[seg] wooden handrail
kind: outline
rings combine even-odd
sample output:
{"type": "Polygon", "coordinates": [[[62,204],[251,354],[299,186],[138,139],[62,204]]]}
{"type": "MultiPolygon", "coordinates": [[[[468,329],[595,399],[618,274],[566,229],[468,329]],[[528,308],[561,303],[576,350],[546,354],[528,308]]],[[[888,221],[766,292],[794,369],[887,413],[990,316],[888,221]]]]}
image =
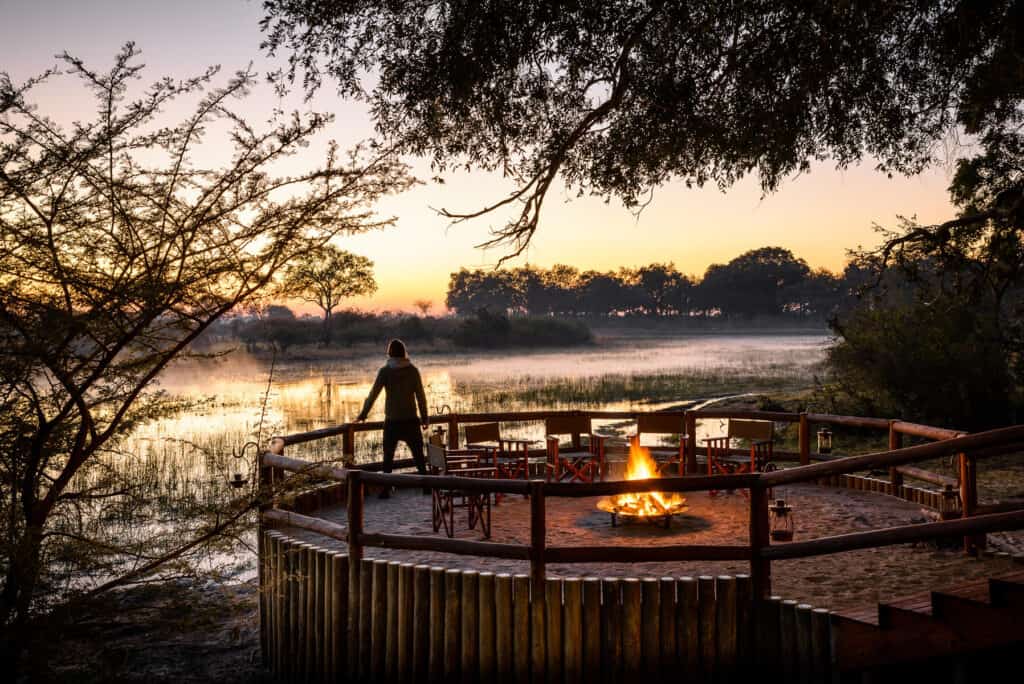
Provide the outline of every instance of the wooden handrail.
{"type": "Polygon", "coordinates": [[[679,545],[637,546],[605,545],[603,546],[550,546],[545,549],[544,558],[547,563],[621,562],[661,562],[684,561],[750,561],[753,556],[750,546],[679,545]]]}
{"type": "Polygon", "coordinates": [[[317,518],[275,508],[271,508],[262,512],[262,516],[265,521],[279,523],[284,525],[312,531],[327,537],[336,539],[344,542],[348,541],[347,529],[343,526],[321,518],[317,518]]]}
{"type": "Polygon", "coordinates": [[[466,491],[495,493],[519,494],[524,495],[529,493],[530,481],[498,478],[477,478],[456,476],[384,473],[363,472],[362,481],[368,485],[374,485],[393,486],[397,488],[413,488],[454,489],[466,491]]]}
{"type": "Polygon", "coordinates": [[[418,535],[403,535],[383,533],[361,533],[358,540],[361,545],[367,546],[418,551],[430,551],[447,553],[519,560],[529,560],[531,548],[527,545],[491,542],[418,535]]]}
{"type": "Polygon", "coordinates": [[[962,431],[896,420],[891,423],[892,429],[899,433],[912,436],[916,436],[934,440],[945,440],[964,436],[968,433],[962,431]]]}
{"type": "Polygon", "coordinates": [[[747,489],[756,486],[761,476],[756,473],[709,476],[692,476],[582,483],[561,482],[557,483],[545,483],[543,488],[546,496],[563,497],[580,497],[609,496],[622,494],[657,491],[668,492],[680,492],[705,491],[715,489],[747,489]]]}
{"type": "Polygon", "coordinates": [[[315,477],[345,482],[348,474],[348,469],[318,463],[314,463],[277,454],[267,452],[262,455],[262,466],[267,467],[275,467],[289,472],[298,473],[315,477]]]}
{"type": "Polygon", "coordinates": [[[896,466],[895,469],[901,474],[914,479],[936,485],[942,487],[950,486],[956,488],[959,484],[959,480],[955,478],[912,466],[903,465],[905,466],[896,466]]]}
{"type": "Polygon", "coordinates": [[[777,422],[798,422],[800,418],[800,413],[769,411],[704,408],[691,411],[699,419],[742,419],[769,420],[777,422]]]}
{"type": "Polygon", "coordinates": [[[1007,443],[1024,441],[1024,424],[964,436],[895,450],[848,457],[839,460],[766,473],[761,476],[759,486],[772,487],[800,482],[812,481],[821,478],[875,468],[904,465],[917,461],[957,453],[970,452],[1007,443]]]}
{"type": "Polygon", "coordinates": [[[808,413],[807,418],[808,422],[822,424],[840,425],[849,427],[883,429],[888,431],[891,420],[887,419],[854,416],[808,413]]]}
{"type": "Polygon", "coordinates": [[[1018,529],[1024,526],[1024,509],[1009,512],[989,514],[947,521],[918,524],[854,533],[766,547],[761,550],[761,557],[768,560],[778,560],[802,558],[867,548],[922,541],[944,537],[954,537],[980,533],[1018,529]]]}

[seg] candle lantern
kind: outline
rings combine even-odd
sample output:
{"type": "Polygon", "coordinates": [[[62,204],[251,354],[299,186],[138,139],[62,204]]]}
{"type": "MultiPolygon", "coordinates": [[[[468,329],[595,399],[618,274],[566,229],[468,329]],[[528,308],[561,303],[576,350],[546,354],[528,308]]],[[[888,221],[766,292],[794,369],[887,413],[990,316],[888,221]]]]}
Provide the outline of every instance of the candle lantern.
{"type": "MultiPolygon", "coordinates": [[[[251,459],[247,454],[248,447],[253,447],[254,452],[259,450],[259,446],[256,442],[250,441],[243,445],[240,451],[232,450],[232,455],[235,460],[238,470],[235,470],[232,475],[227,481],[230,487],[237,489],[241,489],[250,482],[250,475],[254,473],[259,458],[254,455],[251,459]]],[[[283,448],[283,443],[278,451],[273,453],[279,453],[283,448]]],[[[273,452],[274,448],[272,440],[271,452],[273,452]]],[[[281,438],[275,438],[276,441],[281,438]]]]}
{"type": "Polygon", "coordinates": [[[830,454],[832,450],[832,433],[828,427],[824,427],[817,432],[818,450],[818,454],[830,454]]]}
{"type": "Polygon", "coordinates": [[[777,499],[772,506],[769,507],[771,521],[770,522],[770,536],[773,541],[791,541],[794,536],[794,517],[792,513],[792,507],[786,504],[783,499],[777,499]]]}

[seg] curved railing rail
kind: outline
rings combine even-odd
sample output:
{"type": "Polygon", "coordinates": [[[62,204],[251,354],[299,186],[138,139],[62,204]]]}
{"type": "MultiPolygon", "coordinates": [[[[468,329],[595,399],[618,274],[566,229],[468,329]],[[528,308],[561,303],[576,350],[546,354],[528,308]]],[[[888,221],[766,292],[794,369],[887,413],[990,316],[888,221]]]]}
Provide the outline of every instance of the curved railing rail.
{"type": "MultiPolygon", "coordinates": [[[[980,456],[1024,450],[1024,425],[971,434],[902,421],[821,414],[796,414],[758,411],[702,410],[680,412],[691,426],[699,418],[756,418],[800,423],[800,466],[766,473],[707,476],[701,475],[588,483],[569,483],[376,473],[367,469],[316,464],[274,453],[264,454],[261,461],[261,483],[270,487],[282,481],[285,472],[342,483],[346,486],[347,526],[273,507],[263,513],[264,522],[301,528],[347,542],[351,559],[361,559],[365,546],[529,560],[532,585],[542,588],[547,563],[680,561],[749,561],[755,596],[766,597],[770,592],[771,561],[836,553],[856,549],[964,535],[966,550],[973,551],[983,542],[983,533],[1024,527],[1024,510],[977,511],[974,461],[980,456]],[[652,491],[675,492],[707,491],[713,489],[750,489],[750,543],[736,546],[668,545],[654,547],[610,546],[546,546],[545,500],[549,497],[592,497],[652,491]],[[826,537],[778,546],[769,544],[768,490],[779,485],[821,481],[859,471],[888,468],[895,477],[905,475],[943,486],[959,483],[962,519],[928,523],[826,537]],[[364,532],[362,503],[367,485],[406,488],[454,488],[481,492],[529,495],[531,500],[530,543],[521,544],[364,532]],[[809,425],[813,423],[889,429],[891,449],[882,452],[835,458],[810,465],[809,425]],[[951,455],[959,456],[961,476],[959,481],[909,465],[918,462],[951,455]],[[904,447],[900,445],[903,434],[941,441],[904,447]]],[[[435,417],[434,422],[473,422],[537,420],[570,412],[538,411],[519,413],[488,413],[435,417]]],[[[380,429],[376,424],[349,424],[330,429],[332,434],[351,434],[352,430],[380,429]]],[[[635,418],[636,412],[584,411],[593,418],[635,418]]],[[[277,447],[307,441],[311,434],[324,435],[322,430],[278,439],[277,447]]],[[[695,461],[695,447],[686,455],[695,461]]]]}

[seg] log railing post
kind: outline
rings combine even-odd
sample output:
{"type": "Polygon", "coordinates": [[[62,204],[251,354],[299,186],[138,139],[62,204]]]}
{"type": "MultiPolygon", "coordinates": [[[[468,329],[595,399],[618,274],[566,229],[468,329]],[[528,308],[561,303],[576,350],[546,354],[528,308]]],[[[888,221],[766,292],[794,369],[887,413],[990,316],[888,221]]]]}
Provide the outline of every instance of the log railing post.
{"type": "Polygon", "coordinates": [[[544,481],[530,481],[530,510],[531,514],[530,523],[530,564],[531,588],[534,597],[542,595],[545,590],[545,583],[546,511],[544,489],[544,481]]]}
{"type": "MultiPolygon", "coordinates": [[[[902,448],[902,434],[895,429],[896,420],[889,420],[889,440],[888,442],[889,450],[892,451],[902,448]]],[[[903,484],[903,475],[899,471],[897,467],[889,467],[889,474],[890,480],[892,487],[892,494],[900,497],[903,484]]]]}
{"type": "Polygon", "coordinates": [[[750,536],[751,558],[750,562],[753,597],[755,604],[768,598],[771,593],[771,566],[770,561],[761,557],[761,550],[770,545],[769,512],[768,489],[759,483],[750,490],[750,536]]]}
{"type": "Polygon", "coordinates": [[[687,463],[686,470],[688,474],[696,474],[697,470],[696,449],[697,449],[696,432],[696,414],[692,411],[686,411],[684,416],[686,435],[686,455],[687,463]]]}
{"type": "Polygon", "coordinates": [[[363,646],[359,644],[360,634],[359,619],[361,598],[369,601],[369,596],[361,597],[360,584],[360,573],[362,566],[363,547],[360,539],[363,529],[364,516],[363,509],[365,487],[361,480],[362,473],[356,470],[348,472],[347,479],[348,566],[348,577],[347,648],[348,652],[347,669],[350,680],[355,680],[359,674],[359,659],[353,655],[359,653],[363,646]]]}
{"type": "MultiPolygon", "coordinates": [[[[962,518],[968,518],[975,514],[977,506],[976,460],[970,455],[966,453],[958,453],[959,467],[960,491],[962,518]]],[[[964,537],[964,548],[967,553],[975,555],[986,546],[986,536],[982,534],[971,534],[964,537]]]]}
{"type": "Polygon", "coordinates": [[[810,442],[809,425],[806,412],[801,412],[799,415],[798,438],[800,461],[800,465],[810,465],[810,442]]]}
{"type": "Polygon", "coordinates": [[[355,461],[355,426],[352,424],[348,424],[343,437],[343,462],[346,467],[351,466],[355,461]]]}
{"type": "Polygon", "coordinates": [[[258,606],[259,616],[261,656],[264,667],[268,666],[268,632],[270,625],[268,618],[270,595],[267,573],[265,572],[266,556],[268,552],[264,538],[265,532],[262,512],[270,507],[270,493],[272,489],[272,469],[264,466],[262,451],[257,456],[256,472],[257,478],[257,489],[256,493],[258,505],[257,526],[257,558],[259,597],[258,606]]]}
{"type": "Polygon", "coordinates": [[[457,449],[459,444],[458,439],[459,439],[458,430],[459,421],[455,414],[450,414],[448,421],[448,445],[450,449],[457,449]]]}

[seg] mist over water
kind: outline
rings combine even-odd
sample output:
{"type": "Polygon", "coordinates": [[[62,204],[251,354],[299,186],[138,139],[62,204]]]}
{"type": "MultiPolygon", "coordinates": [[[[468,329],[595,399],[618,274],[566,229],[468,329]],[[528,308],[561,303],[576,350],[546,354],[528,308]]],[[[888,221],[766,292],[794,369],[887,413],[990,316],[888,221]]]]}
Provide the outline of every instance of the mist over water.
{"type": "MultiPolygon", "coordinates": [[[[644,408],[648,410],[750,391],[767,391],[779,383],[809,385],[815,366],[822,361],[829,338],[820,335],[724,335],[687,337],[633,336],[573,350],[417,354],[413,343],[409,356],[421,371],[431,413],[447,410],[456,413],[507,410],[587,408],[621,409],[644,408]]],[[[160,387],[170,395],[200,402],[178,415],[143,427],[136,436],[139,446],[178,438],[198,445],[212,443],[239,448],[250,439],[263,444],[273,435],[306,431],[349,422],[356,417],[384,358],[383,354],[314,362],[277,359],[272,372],[270,359],[256,358],[239,351],[220,359],[179,362],[160,379],[160,387]]],[[[383,399],[378,399],[369,420],[383,419],[383,399]]],[[[362,434],[360,447],[369,448],[376,437],[362,434]]]]}

